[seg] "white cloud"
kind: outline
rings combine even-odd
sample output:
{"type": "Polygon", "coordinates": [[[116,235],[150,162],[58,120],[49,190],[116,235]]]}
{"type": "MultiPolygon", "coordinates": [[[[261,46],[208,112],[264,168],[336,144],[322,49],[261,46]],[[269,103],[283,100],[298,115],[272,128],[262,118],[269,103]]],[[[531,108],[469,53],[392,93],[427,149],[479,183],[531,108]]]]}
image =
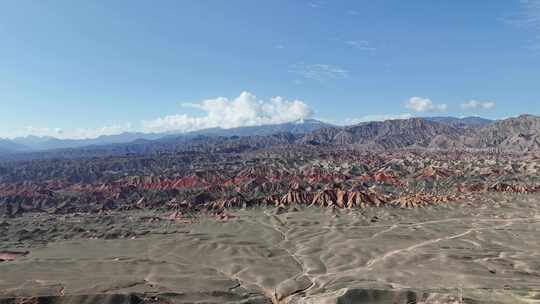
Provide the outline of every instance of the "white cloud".
{"type": "Polygon", "coordinates": [[[496,102],[489,102],[491,101],[484,102],[473,100],[471,100],[467,102],[460,105],[462,109],[468,110],[475,109],[481,109],[488,110],[494,108],[496,104],[494,103],[496,102]]]}
{"type": "Polygon", "coordinates": [[[70,138],[94,138],[105,135],[114,135],[126,132],[132,131],[132,127],[131,123],[127,123],[123,124],[119,124],[106,126],[98,128],[78,128],[73,131],[69,131],[65,134],[70,138]],[[72,133],[72,135],[69,134],[72,133]]]}
{"type": "Polygon", "coordinates": [[[60,128],[53,128],[41,127],[27,126],[22,130],[18,130],[16,133],[20,135],[25,135],[46,136],[52,136],[56,137],[60,136],[65,132],[60,128]]]}
{"type": "Polygon", "coordinates": [[[376,48],[372,46],[371,45],[368,41],[364,40],[349,40],[344,42],[346,44],[353,48],[364,51],[376,51],[376,48]]]}
{"type": "Polygon", "coordinates": [[[220,97],[213,99],[205,100],[199,103],[195,103],[183,104],[183,106],[199,109],[206,113],[204,116],[197,117],[184,114],[171,115],[155,119],[142,122],[144,131],[152,132],[175,131],[186,132],[208,128],[220,127],[221,128],[232,128],[246,126],[255,126],[269,124],[275,124],[289,122],[310,117],[313,113],[309,106],[300,100],[294,100],[290,101],[278,96],[266,101],[260,100],[254,95],[248,92],[242,92],[239,96],[231,100],[224,97],[220,97]]]}
{"type": "Polygon", "coordinates": [[[344,124],[347,125],[351,125],[360,123],[365,122],[378,121],[382,121],[400,119],[408,119],[413,117],[413,115],[409,113],[404,113],[402,114],[390,114],[372,115],[368,115],[356,118],[349,118],[345,119],[344,124]]]}
{"type": "Polygon", "coordinates": [[[144,131],[149,132],[160,132],[173,131],[186,132],[215,127],[228,128],[274,124],[296,121],[311,117],[313,112],[307,104],[299,100],[287,100],[278,96],[265,101],[257,99],[255,95],[248,92],[242,92],[239,96],[233,99],[222,97],[202,101],[198,103],[183,104],[184,107],[195,108],[204,112],[203,116],[192,116],[185,114],[170,115],[150,120],[141,121],[135,128],[131,123],[115,124],[97,128],[83,128],[65,129],[49,127],[41,127],[29,126],[0,135],[9,138],[31,135],[40,136],[48,136],[63,139],[81,139],[94,138],[104,135],[114,135],[126,132],[144,131]]]}
{"type": "Polygon", "coordinates": [[[288,72],[299,75],[304,78],[321,82],[337,79],[343,79],[348,77],[348,71],[340,67],[332,65],[324,64],[310,64],[298,63],[290,66],[288,72]]]}
{"type": "Polygon", "coordinates": [[[434,104],[429,98],[417,97],[411,97],[406,103],[405,105],[407,109],[413,110],[417,112],[442,112],[446,111],[448,107],[447,106],[446,104],[434,104]]]}

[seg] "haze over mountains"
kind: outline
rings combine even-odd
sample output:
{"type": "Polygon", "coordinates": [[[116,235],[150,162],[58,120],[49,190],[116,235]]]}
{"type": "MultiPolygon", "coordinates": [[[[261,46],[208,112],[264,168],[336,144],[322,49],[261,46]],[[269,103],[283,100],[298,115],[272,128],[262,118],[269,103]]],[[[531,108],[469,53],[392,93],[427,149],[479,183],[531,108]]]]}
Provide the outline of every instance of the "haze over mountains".
{"type": "Polygon", "coordinates": [[[60,139],[48,136],[34,136],[18,137],[11,140],[7,139],[0,139],[0,152],[18,152],[43,151],[56,149],[86,147],[87,146],[117,144],[134,142],[138,140],[154,140],[167,137],[175,137],[182,135],[189,137],[198,135],[215,136],[240,136],[269,135],[279,133],[287,133],[298,134],[310,132],[320,128],[329,127],[333,125],[312,119],[311,119],[280,124],[242,127],[229,129],[217,128],[204,129],[185,133],[175,132],[152,133],[132,132],[126,132],[115,135],[103,135],[96,138],[84,139],[60,139]]]}
{"type": "Polygon", "coordinates": [[[336,126],[312,119],[281,124],[245,127],[228,129],[217,128],[201,130],[187,133],[124,133],[117,135],[103,136],[93,139],[71,140],[31,136],[9,140],[0,140],[0,153],[7,155],[27,155],[31,154],[30,158],[38,157],[36,153],[43,153],[58,156],[98,156],[111,154],[169,152],[193,149],[198,150],[218,151],[222,149],[235,150],[242,150],[281,145],[345,145],[368,149],[394,149],[415,147],[420,148],[445,149],[500,149],[514,151],[529,151],[540,149],[540,117],[532,115],[523,115],[518,117],[494,121],[478,117],[457,118],[453,117],[435,117],[367,122],[349,126],[336,126]]]}

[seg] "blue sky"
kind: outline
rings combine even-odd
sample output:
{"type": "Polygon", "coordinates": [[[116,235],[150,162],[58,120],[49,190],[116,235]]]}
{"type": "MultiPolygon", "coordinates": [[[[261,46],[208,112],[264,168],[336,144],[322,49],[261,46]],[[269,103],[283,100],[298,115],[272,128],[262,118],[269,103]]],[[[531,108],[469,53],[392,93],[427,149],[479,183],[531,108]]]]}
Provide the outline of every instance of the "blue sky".
{"type": "Polygon", "coordinates": [[[187,1],[36,1],[15,0],[0,2],[0,138],[31,134],[65,137],[90,137],[127,131],[147,131],[188,130],[217,126],[227,127],[280,122],[298,118],[313,117],[340,124],[390,117],[449,115],[479,115],[492,118],[502,118],[523,113],[540,114],[540,0],[443,1],[439,0],[323,1],[235,1],[187,1]]]}

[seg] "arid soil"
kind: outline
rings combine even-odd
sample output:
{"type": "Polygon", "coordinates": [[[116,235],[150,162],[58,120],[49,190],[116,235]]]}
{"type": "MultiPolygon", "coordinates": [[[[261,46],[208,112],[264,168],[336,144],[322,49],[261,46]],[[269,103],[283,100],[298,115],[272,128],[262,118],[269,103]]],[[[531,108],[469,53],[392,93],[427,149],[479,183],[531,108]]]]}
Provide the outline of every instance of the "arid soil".
{"type": "Polygon", "coordinates": [[[6,257],[0,264],[0,303],[379,303],[540,303],[540,243],[537,238],[540,227],[539,194],[481,193],[465,200],[419,208],[406,209],[387,206],[348,209],[310,207],[297,205],[285,208],[261,207],[228,210],[225,217],[205,212],[177,218],[170,211],[162,212],[142,210],[114,211],[98,214],[65,214],[29,213],[18,217],[0,219],[0,258],[6,257]]]}
{"type": "Polygon", "coordinates": [[[454,136],[455,127],[415,120],[362,124],[351,128],[321,129],[298,137],[288,134],[248,137],[204,137],[173,143],[174,150],[153,142],[151,150],[92,157],[73,149],[71,158],[46,157],[37,159],[0,162],[0,303],[311,303],[440,304],[458,303],[540,303],[540,245],[538,241],[540,185],[540,164],[536,136],[525,133],[536,118],[524,117],[504,123],[494,123],[477,144],[454,145],[474,131],[463,127],[454,136]],[[503,146],[519,147],[515,152],[503,146]],[[511,131],[502,134],[499,127],[511,131]]]}
{"type": "Polygon", "coordinates": [[[130,156],[68,160],[47,160],[0,164],[0,216],[15,217],[28,212],[44,212],[57,214],[86,213],[139,209],[150,210],[175,210],[182,214],[207,210],[218,212],[231,208],[262,206],[316,205],[321,207],[358,208],[383,205],[408,208],[449,202],[486,192],[535,193],[540,192],[540,156],[534,153],[518,154],[479,152],[404,150],[377,152],[331,149],[279,148],[243,154],[229,153],[214,154],[192,153],[171,154],[156,156],[130,156]]]}

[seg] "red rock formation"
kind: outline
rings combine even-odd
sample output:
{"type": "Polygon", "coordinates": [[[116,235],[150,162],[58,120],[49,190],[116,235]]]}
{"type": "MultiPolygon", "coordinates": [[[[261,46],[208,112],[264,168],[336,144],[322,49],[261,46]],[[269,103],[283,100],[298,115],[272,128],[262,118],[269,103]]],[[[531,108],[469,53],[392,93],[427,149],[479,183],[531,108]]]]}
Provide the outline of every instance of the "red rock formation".
{"type": "Polygon", "coordinates": [[[308,204],[312,202],[313,201],[313,197],[312,193],[304,191],[298,190],[294,190],[287,193],[277,202],[277,206],[284,206],[300,204],[308,204]]]}

